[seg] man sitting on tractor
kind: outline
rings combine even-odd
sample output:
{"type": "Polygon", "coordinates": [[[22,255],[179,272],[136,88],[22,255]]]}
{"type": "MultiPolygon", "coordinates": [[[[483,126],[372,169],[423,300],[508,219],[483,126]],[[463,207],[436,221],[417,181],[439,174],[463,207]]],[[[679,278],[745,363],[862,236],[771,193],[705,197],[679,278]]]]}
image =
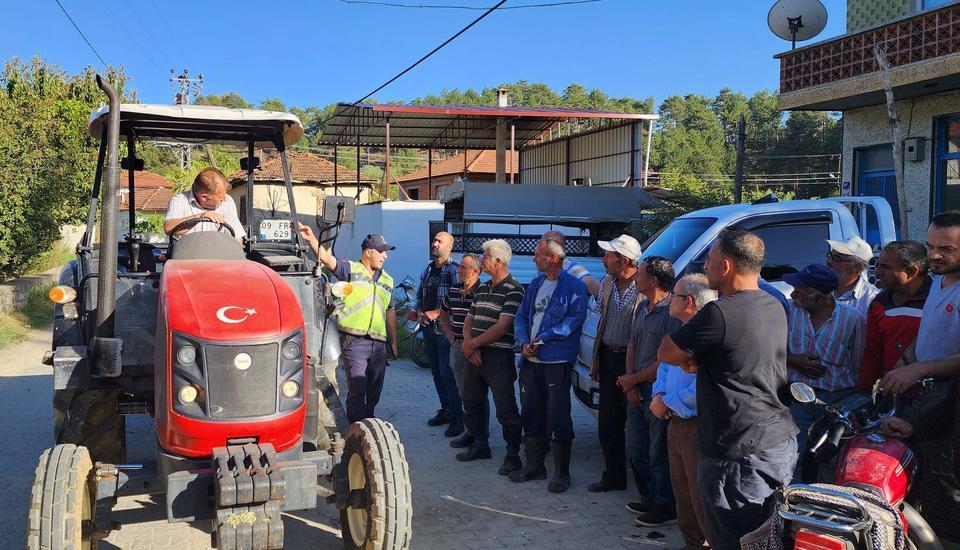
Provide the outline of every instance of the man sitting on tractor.
{"type": "Polygon", "coordinates": [[[164,231],[168,236],[180,223],[193,219],[204,218],[214,223],[205,223],[201,222],[177,232],[177,236],[196,231],[214,231],[219,229],[219,224],[225,224],[231,227],[236,238],[242,242],[245,231],[239,219],[236,205],[232,197],[227,194],[229,183],[223,173],[215,168],[209,167],[202,170],[195,178],[191,190],[175,195],[170,200],[164,222],[164,231]]]}
{"type": "Polygon", "coordinates": [[[321,246],[310,226],[299,225],[299,231],[307,239],[320,262],[331,271],[338,280],[351,282],[352,291],[344,297],[343,313],[337,318],[342,340],[342,355],[348,378],[347,417],[351,423],[375,416],[374,410],[379,400],[383,385],[387,363],[387,344],[388,338],[393,356],[398,355],[396,315],[392,303],[393,279],[383,268],[389,251],[396,248],[386,242],[382,235],[367,235],[361,246],[362,251],[360,261],[337,260],[330,251],[321,246]]]}

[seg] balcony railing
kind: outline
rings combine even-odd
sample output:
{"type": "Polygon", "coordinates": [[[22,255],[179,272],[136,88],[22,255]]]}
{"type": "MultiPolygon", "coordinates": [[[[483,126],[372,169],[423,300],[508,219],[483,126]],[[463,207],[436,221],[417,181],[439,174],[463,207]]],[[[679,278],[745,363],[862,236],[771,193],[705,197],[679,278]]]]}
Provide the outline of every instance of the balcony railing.
{"type": "Polygon", "coordinates": [[[890,66],[894,67],[960,52],[960,3],[955,3],[940,8],[878,27],[782,54],[778,56],[781,62],[780,77],[780,93],[787,93],[876,72],[880,69],[874,54],[875,46],[880,45],[886,54],[890,66]]]}

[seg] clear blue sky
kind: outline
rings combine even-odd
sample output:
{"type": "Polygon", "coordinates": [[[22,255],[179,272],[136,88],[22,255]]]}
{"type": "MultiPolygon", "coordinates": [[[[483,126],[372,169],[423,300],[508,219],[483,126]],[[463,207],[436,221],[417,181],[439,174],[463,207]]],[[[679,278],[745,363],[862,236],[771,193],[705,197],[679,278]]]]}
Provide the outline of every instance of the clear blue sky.
{"type": "MultiPolygon", "coordinates": [[[[206,76],[205,93],[237,91],[252,102],[276,96],[290,105],[317,105],[357,99],[423,55],[482,12],[458,10],[410,9],[345,4],[337,0],[208,1],[154,0],[60,0],[109,65],[124,65],[142,102],[170,102],[169,69],[187,67],[206,76]]],[[[445,89],[480,88],[523,79],[560,89],[573,82],[617,96],[654,97],[660,100],[672,94],[699,93],[712,95],[725,86],[748,93],[778,87],[778,62],[771,56],[790,47],[767,30],[766,15],[774,0],[605,0],[589,4],[496,12],[375,97],[379,100],[408,100],[445,89]]],[[[39,55],[71,72],[99,63],[53,0],[0,0],[4,21],[0,42],[0,60],[39,55]]],[[[823,0],[829,15],[827,28],[815,41],[844,34],[845,1],[823,0]]],[[[395,0],[404,3],[435,3],[490,6],[493,0],[395,0]]],[[[510,0],[505,6],[545,2],[541,0],[510,0]]]]}

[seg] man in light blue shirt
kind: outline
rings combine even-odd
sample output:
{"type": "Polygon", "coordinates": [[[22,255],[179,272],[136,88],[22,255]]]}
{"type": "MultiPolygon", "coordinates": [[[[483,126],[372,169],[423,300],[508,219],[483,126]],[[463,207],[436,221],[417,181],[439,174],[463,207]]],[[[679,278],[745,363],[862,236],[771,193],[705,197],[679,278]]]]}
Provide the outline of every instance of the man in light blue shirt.
{"type": "MultiPolygon", "coordinates": [[[[670,476],[676,503],[677,522],[685,542],[685,548],[689,550],[702,548],[704,537],[702,527],[703,515],[697,477],[699,456],[696,397],[697,375],[683,371],[679,366],[661,363],[653,386],[650,410],[657,417],[670,420],[667,430],[667,440],[670,476]]],[[[685,275],[675,285],[669,308],[669,314],[685,324],[706,304],[717,299],[717,292],[710,289],[706,276],[701,273],[685,275]]]]}

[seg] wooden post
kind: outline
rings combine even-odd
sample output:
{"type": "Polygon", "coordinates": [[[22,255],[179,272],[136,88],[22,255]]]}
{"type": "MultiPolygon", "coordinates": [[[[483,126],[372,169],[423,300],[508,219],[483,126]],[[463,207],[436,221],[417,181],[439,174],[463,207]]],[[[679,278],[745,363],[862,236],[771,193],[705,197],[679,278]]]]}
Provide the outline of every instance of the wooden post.
{"type": "Polygon", "coordinates": [[[895,167],[896,190],[899,205],[900,225],[900,233],[903,238],[909,238],[907,205],[902,154],[902,139],[899,119],[896,110],[891,80],[889,74],[889,65],[884,51],[880,46],[876,46],[874,52],[881,71],[884,85],[888,115],[893,137],[893,156],[895,167]]]}
{"type": "Polygon", "coordinates": [[[742,203],[743,181],[743,172],[744,150],[746,134],[745,127],[745,118],[742,113],[739,118],[738,125],[737,141],[736,146],[735,182],[734,193],[734,203],[742,203]]]}
{"type": "Polygon", "coordinates": [[[390,119],[386,118],[385,135],[385,169],[384,180],[385,186],[383,200],[389,200],[390,178],[391,173],[390,168],[390,155],[391,151],[390,140],[390,119]]]}

